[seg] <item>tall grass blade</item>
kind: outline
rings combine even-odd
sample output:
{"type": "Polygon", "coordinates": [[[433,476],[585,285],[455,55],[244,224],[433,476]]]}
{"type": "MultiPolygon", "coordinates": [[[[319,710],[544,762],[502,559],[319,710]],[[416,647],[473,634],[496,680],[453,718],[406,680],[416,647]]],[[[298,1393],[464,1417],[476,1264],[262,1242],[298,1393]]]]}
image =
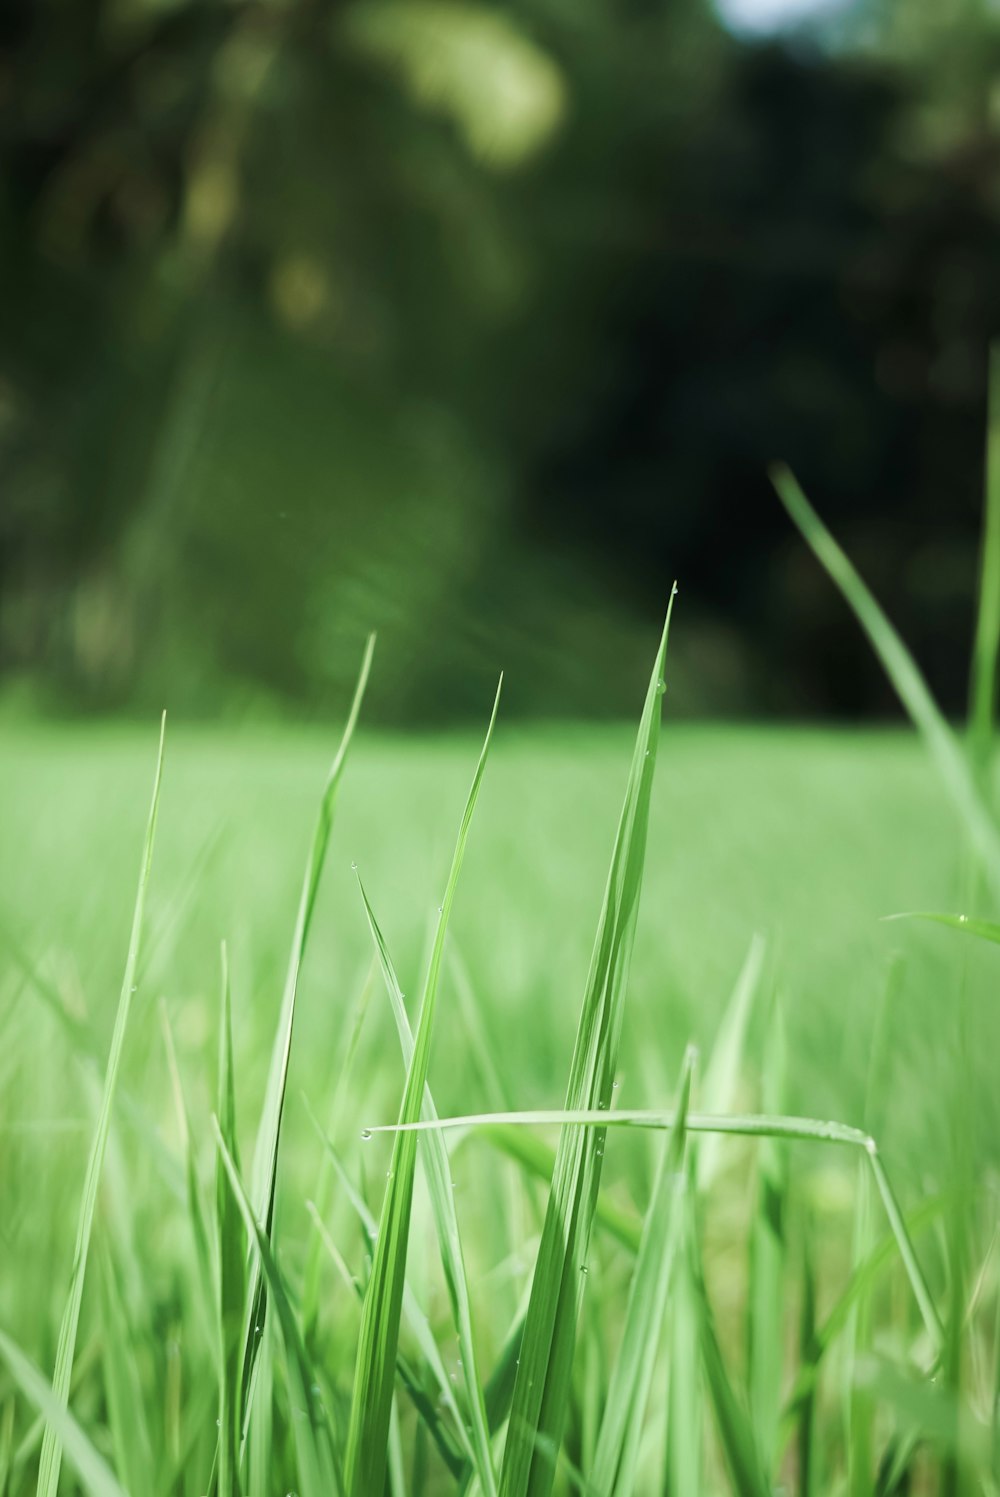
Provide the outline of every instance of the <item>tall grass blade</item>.
{"type": "Polygon", "coordinates": [[[148,1490],[155,1470],[145,1412],[139,1393],[141,1382],[134,1352],[130,1327],[113,1267],[107,1252],[98,1253],[98,1280],[101,1293],[104,1376],[110,1428],[116,1466],[129,1492],[136,1493],[148,1490]]]}
{"type": "MultiPolygon", "coordinates": [[[[483,1497],[497,1497],[489,1430],[475,1345],[469,1287],[457,1217],[448,1155],[443,1134],[436,1130],[424,1135],[426,1148],[423,1156],[446,1288],[459,1343],[461,1365],[475,1465],[483,1497]]],[[[398,980],[387,948],[364,888],[358,879],[366,915],[394,1015],[406,1067],[412,1066],[414,1042],[398,980]]],[[[424,1084],[423,1113],[428,1120],[436,1119],[437,1113],[429,1085],[424,1084]]]]}
{"type": "MultiPolygon", "coordinates": [[[[780,1140],[763,1139],[757,1154],[757,1201],[751,1226],[747,1329],[747,1377],[750,1411],[766,1472],[774,1475],[782,1387],[787,1258],[786,1225],[788,1170],[787,1149],[780,1140]]],[[[763,1084],[765,1105],[769,1111],[781,1112],[785,1082],[785,1040],[780,1008],[773,1005],[763,1084]]]]}
{"type": "MultiPolygon", "coordinates": [[[[374,1497],[383,1485],[404,1282],[415,1169],[417,1140],[403,1131],[394,1138],[390,1169],[363,1309],[357,1354],[345,1463],[348,1497],[374,1497]]],[[[400,1111],[400,1123],[417,1120],[421,1111],[428,1071],[432,1032],[446,935],[470,828],[493,735],[500,695],[499,686],[490,721],[466,805],[452,861],[425,982],[414,1046],[400,1111]]]]}
{"type": "Polygon", "coordinates": [[[689,1240],[691,1274],[698,1314],[700,1347],[706,1387],[722,1449],[735,1491],[742,1497],[770,1497],[771,1492],[749,1414],[738,1397],[726,1370],[702,1274],[700,1253],[696,1236],[692,1230],[689,1240]]]}
{"type": "Polygon", "coordinates": [[[315,1391],[319,1385],[305,1348],[267,1232],[254,1216],[250,1198],[227,1146],[218,1119],[213,1115],[213,1129],[217,1146],[232,1193],[261,1262],[284,1345],[295,1448],[301,1497],[327,1497],[342,1490],[336,1475],[330,1431],[315,1391]]]}
{"type": "Polygon", "coordinates": [[[75,1470],[89,1497],[128,1497],[104,1459],[95,1448],[66,1405],[16,1343],[0,1330],[0,1354],[21,1391],[45,1421],[45,1428],[56,1430],[60,1447],[75,1470]]]}
{"type": "MultiPolygon", "coordinates": [[[[555,1471],[538,1446],[559,1448],[569,1399],[577,1321],[585,1281],[584,1273],[600,1180],[605,1136],[601,1126],[591,1130],[566,1129],[561,1133],[529,1303],[501,1474],[501,1497],[548,1497],[555,1471]]],[[[661,711],[662,680],[673,600],[672,594],[639,728],[577,1034],[566,1099],[567,1109],[607,1109],[610,1105],[640,892],[661,711]]]]}
{"type": "MultiPolygon", "coordinates": [[[[358,719],[372,661],[375,639],[371,634],[367,642],[347,722],[323,792],[304,877],[285,986],[272,1052],[252,1171],[252,1197],[260,1221],[269,1237],[272,1233],[278,1156],[299,978],[334,819],[338,794],[349,750],[358,719]]],[[[265,1282],[259,1255],[252,1262],[248,1312],[244,1327],[244,1359],[241,1383],[243,1400],[242,1427],[245,1436],[252,1394],[254,1365],[262,1336],[254,1329],[263,1325],[266,1311],[265,1282]]]]}
{"type": "Polygon", "coordinates": [[[590,1480],[591,1489],[602,1497],[629,1497],[635,1488],[639,1438],[650,1391],[658,1342],[662,1331],[671,1273],[680,1231],[682,1210],[676,1204],[682,1192],[686,1137],[685,1120],[691,1088],[693,1052],[686,1053],[678,1089],[677,1120],[662,1152],[631,1283],[619,1353],[609,1382],[590,1480]]]}
{"type": "MultiPolygon", "coordinates": [[[[224,1158],[217,1154],[215,1217],[218,1274],[216,1304],[219,1363],[219,1392],[218,1497],[240,1497],[239,1473],[242,1439],[241,1423],[243,1355],[242,1334],[247,1280],[246,1261],[247,1237],[240,1209],[231,1187],[224,1158]]],[[[239,1161],[236,1133],[236,1111],[232,1037],[231,994],[227,948],[223,943],[219,1036],[218,1044],[217,1113],[222,1140],[237,1173],[239,1161]]]]}
{"type": "MultiPolygon", "coordinates": [[[[106,1152],[119,1071],[136,979],[149,876],[151,868],[162,773],[166,716],[162,716],[153,791],[146,831],[128,951],[97,1122],[86,1169],[67,1301],[61,1324],[51,1394],[64,1408],[68,1402],[85,1277],[100,1180],[106,1152]]],[[[49,1419],[44,1430],[37,1487],[37,1497],[56,1497],[61,1463],[61,1422],[49,1419]]]]}
{"type": "Polygon", "coordinates": [[[779,464],[772,469],[772,481],[788,513],[853,610],[874,649],[907,712],[922,735],[954,807],[981,859],[995,895],[1000,896],[1000,831],[961,746],[933,698],[909,651],[854,567],[814,511],[788,468],[779,464]]]}
{"type": "Polygon", "coordinates": [[[668,1327],[668,1379],[667,1402],[666,1497],[684,1497],[703,1490],[703,1386],[699,1340],[699,1309],[692,1266],[695,1191],[693,1160],[688,1156],[681,1205],[682,1235],[681,1251],[677,1258],[668,1327]]]}

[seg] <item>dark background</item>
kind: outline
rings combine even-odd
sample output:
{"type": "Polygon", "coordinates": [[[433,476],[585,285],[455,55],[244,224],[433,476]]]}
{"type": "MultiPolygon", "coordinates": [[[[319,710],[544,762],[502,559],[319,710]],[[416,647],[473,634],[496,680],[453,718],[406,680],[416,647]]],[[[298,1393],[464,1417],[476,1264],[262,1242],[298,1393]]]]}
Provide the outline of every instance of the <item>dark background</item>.
{"type": "Polygon", "coordinates": [[[671,676],[677,710],[694,714],[881,717],[895,709],[876,663],[772,495],[765,465],[785,458],[894,618],[950,712],[965,705],[983,483],[988,347],[1000,327],[1000,134],[995,126],[1000,14],[985,5],[849,4],[773,27],[728,24],[706,0],[522,0],[500,7],[418,0],[5,0],[0,22],[0,708],[36,712],[174,712],[207,717],[340,712],[368,628],[381,631],[372,709],[385,722],[412,724],[484,716],[498,667],[507,667],[507,712],[546,716],[633,713],[673,578],[680,582],[671,676]]]}

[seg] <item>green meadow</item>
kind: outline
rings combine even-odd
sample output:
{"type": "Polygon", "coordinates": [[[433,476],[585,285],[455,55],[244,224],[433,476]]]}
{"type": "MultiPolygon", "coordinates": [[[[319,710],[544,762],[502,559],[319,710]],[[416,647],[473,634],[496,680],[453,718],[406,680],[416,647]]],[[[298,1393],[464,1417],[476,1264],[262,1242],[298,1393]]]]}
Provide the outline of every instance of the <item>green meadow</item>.
{"type": "Polygon", "coordinates": [[[321,730],[167,728],[157,815],[146,820],[157,757],[157,726],[6,726],[0,744],[0,1072],[2,1076],[0,1492],[377,1496],[599,1494],[998,1492],[997,975],[991,887],[993,837],[985,782],[862,597],[860,611],[922,734],[673,725],[668,651],[636,694],[636,723],[604,728],[521,728],[483,702],[483,735],[386,737],[321,730]],[[966,914],[966,929],[889,916],[918,911],[966,914]]]}

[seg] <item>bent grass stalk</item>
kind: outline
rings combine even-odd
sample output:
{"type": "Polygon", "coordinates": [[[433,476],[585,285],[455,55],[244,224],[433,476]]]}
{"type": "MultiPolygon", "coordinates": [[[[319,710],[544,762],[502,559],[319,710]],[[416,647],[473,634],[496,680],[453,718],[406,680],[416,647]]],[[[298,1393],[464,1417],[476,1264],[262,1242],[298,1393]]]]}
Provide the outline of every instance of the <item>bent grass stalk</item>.
{"type": "MultiPolygon", "coordinates": [[[[725,1116],[687,1112],[685,1124],[688,1133],[786,1139],[841,1144],[861,1150],[868,1160],[911,1286],[936,1354],[943,1347],[943,1328],[896,1197],[873,1138],[864,1131],[841,1123],[801,1117],[752,1114],[725,1116]]],[[[609,1113],[598,1109],[542,1109],[500,1114],[480,1113],[404,1123],[377,1125],[363,1131],[367,1134],[421,1132],[436,1129],[478,1129],[549,1126],[575,1127],[671,1129],[676,1125],[677,1110],[623,1109],[609,1113]]]]}

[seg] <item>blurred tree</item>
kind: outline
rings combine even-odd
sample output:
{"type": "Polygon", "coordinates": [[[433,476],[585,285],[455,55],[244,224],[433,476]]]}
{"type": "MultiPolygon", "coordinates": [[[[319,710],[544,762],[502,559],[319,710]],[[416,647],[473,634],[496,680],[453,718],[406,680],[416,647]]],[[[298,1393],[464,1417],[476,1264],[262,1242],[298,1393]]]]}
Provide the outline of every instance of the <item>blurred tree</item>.
{"type": "Polygon", "coordinates": [[[168,699],[195,712],[257,702],[323,702],[347,678],[367,627],[384,633],[379,711],[406,720],[480,708],[496,663],[511,667],[512,703],[526,711],[625,710],[640,678],[646,631],[676,573],[690,602],[675,658],[691,707],[870,710],[885,705],[884,686],[821,589],[813,591],[761,474],[771,456],[790,457],[924,654],[947,699],[960,702],[979,501],[986,340],[998,329],[998,145],[991,114],[998,23],[984,7],[926,18],[882,0],[827,21],[824,44],[750,45],[728,35],[706,1],[614,0],[582,11],[565,0],[517,0],[506,7],[436,0],[10,0],[0,14],[0,674],[39,680],[61,700],[106,708],[168,699]]]}

